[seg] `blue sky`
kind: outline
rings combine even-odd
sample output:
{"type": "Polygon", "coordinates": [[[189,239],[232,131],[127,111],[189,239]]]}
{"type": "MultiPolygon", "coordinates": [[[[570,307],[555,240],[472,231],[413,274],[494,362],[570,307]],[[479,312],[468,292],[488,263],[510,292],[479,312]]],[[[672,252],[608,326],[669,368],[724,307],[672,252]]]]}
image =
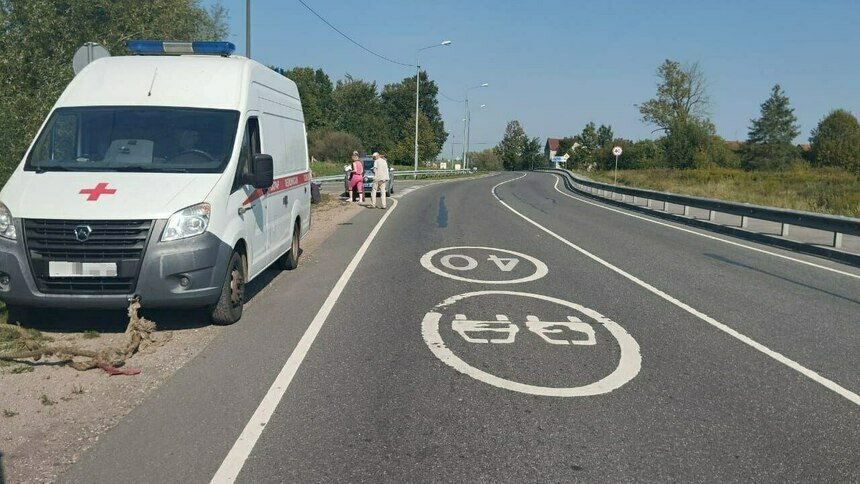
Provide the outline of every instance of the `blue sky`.
{"type": "MultiPolygon", "coordinates": [[[[519,119],[528,135],[543,138],[577,134],[588,121],[611,124],[617,136],[633,139],[652,137],[652,128],[641,123],[635,105],[649,99],[656,90],[655,68],[667,57],[684,63],[698,62],[706,75],[712,103],[710,113],[720,135],[728,139],[746,139],[750,119],[757,116],[774,83],[780,83],[789,97],[802,129],[796,142],[805,142],[818,121],[832,109],[844,108],[860,115],[860,3],[856,0],[743,0],[576,1],[448,0],[390,0],[358,1],[304,0],[320,14],[367,47],[393,59],[414,65],[416,49],[449,39],[453,45],[422,52],[421,64],[446,95],[462,100],[465,88],[487,82],[491,86],[470,91],[473,150],[491,146],[499,142],[508,120],[519,119]]],[[[268,65],[321,67],[335,80],[347,74],[384,85],[414,74],[414,69],[391,64],[366,53],[338,35],[295,0],[252,0],[252,57],[268,65]]],[[[439,97],[442,116],[455,143],[462,143],[464,105],[439,97]]],[[[245,0],[221,0],[230,11],[231,39],[244,54],[245,0]]],[[[451,156],[451,137],[442,154],[451,156]]]]}

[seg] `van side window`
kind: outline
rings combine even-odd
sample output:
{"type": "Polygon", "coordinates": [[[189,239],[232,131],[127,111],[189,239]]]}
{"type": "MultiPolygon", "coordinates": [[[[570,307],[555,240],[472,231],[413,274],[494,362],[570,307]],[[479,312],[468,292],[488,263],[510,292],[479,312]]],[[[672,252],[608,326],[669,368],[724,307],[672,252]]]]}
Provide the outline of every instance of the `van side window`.
{"type": "Polygon", "coordinates": [[[235,191],[247,184],[248,177],[252,173],[253,167],[251,161],[253,155],[260,153],[260,144],[259,123],[257,118],[249,118],[243,138],[238,161],[237,169],[232,191],[235,191]]]}

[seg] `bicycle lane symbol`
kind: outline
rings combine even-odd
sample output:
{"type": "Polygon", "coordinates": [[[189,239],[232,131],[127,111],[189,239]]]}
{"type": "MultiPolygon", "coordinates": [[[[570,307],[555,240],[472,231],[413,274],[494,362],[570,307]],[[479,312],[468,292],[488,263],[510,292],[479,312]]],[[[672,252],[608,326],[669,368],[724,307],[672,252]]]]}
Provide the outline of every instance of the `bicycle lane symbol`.
{"type": "Polygon", "coordinates": [[[460,372],[484,383],[516,392],[543,396],[566,397],[594,396],[609,393],[619,388],[634,378],[641,370],[641,356],[638,343],[626,330],[610,319],[591,309],[578,304],[544,295],[510,291],[489,291],[471,292],[451,297],[439,304],[424,316],[422,323],[422,336],[432,353],[445,364],[460,372]],[[451,346],[446,344],[440,331],[440,324],[450,325],[450,334],[456,334],[467,343],[477,345],[503,345],[508,348],[516,344],[519,338],[530,334],[538,337],[540,341],[555,348],[595,347],[598,343],[594,326],[586,321],[593,321],[599,328],[603,328],[617,341],[620,352],[617,365],[613,371],[593,383],[569,387],[554,387],[530,384],[500,377],[471,365],[452,351],[451,346]],[[446,310],[473,298],[480,298],[486,296],[520,297],[538,301],[537,306],[548,303],[562,307],[561,311],[568,315],[562,320],[543,321],[539,316],[527,315],[524,321],[514,321],[500,313],[492,318],[470,319],[466,314],[455,312],[452,318],[443,320],[446,310]]]}

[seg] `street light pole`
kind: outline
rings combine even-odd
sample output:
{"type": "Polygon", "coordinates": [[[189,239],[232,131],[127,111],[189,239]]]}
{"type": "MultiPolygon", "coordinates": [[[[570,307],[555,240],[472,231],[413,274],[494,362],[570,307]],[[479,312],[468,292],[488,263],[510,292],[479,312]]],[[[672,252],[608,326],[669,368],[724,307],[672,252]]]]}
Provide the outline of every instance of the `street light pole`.
{"type": "Polygon", "coordinates": [[[415,128],[414,151],[414,172],[415,170],[414,178],[417,179],[418,161],[419,119],[419,111],[420,107],[419,103],[420,97],[419,98],[420,74],[420,52],[432,48],[442,46],[447,46],[451,44],[451,41],[446,40],[441,43],[419,49],[416,53],[416,84],[415,107],[415,128]]]}
{"type": "Polygon", "coordinates": [[[251,0],[246,0],[246,57],[251,59],[251,23],[250,19],[251,15],[251,0]]]}
{"type": "Polygon", "coordinates": [[[466,89],[464,99],[465,97],[465,115],[464,138],[463,163],[463,169],[467,169],[467,161],[468,141],[470,118],[470,113],[468,105],[468,92],[473,89],[487,87],[490,85],[488,83],[484,83],[477,86],[473,86],[466,89]]]}

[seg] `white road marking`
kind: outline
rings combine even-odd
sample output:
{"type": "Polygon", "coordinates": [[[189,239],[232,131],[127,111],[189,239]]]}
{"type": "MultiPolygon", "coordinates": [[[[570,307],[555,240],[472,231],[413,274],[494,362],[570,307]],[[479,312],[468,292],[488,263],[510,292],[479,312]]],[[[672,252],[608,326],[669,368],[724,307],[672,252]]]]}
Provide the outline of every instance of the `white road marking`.
{"type": "Polygon", "coordinates": [[[594,202],[561,191],[558,187],[560,179],[556,175],[555,190],[561,194],[577,201],[604,209],[649,222],[706,238],[753,251],[770,255],[820,269],[826,270],[853,278],[860,279],[860,275],[825,266],[785,255],[762,249],[692,230],[642,216],[594,202]]]}
{"type": "MultiPolygon", "coordinates": [[[[470,246],[459,246],[436,249],[428,252],[421,257],[420,262],[423,267],[437,275],[461,281],[488,284],[511,284],[528,282],[543,278],[548,272],[547,265],[535,258],[515,251],[488,247],[470,246]],[[512,280],[481,280],[468,278],[448,273],[435,266],[432,261],[433,257],[440,252],[460,249],[491,251],[491,257],[486,260],[496,262],[501,271],[511,271],[516,264],[507,263],[503,268],[501,263],[493,260],[494,253],[512,254],[528,261],[535,266],[535,271],[532,275],[512,280]]],[[[473,269],[471,262],[478,263],[473,258],[457,254],[443,257],[440,261],[443,266],[456,270],[469,270],[473,269]],[[455,257],[470,261],[468,265],[452,267],[449,259],[455,257]]],[[[509,259],[501,259],[502,262],[509,259]]]]}
{"type": "Polygon", "coordinates": [[[495,190],[502,185],[525,177],[527,173],[519,177],[507,180],[496,185],[491,190],[494,197],[503,205],[511,211],[531,224],[555,238],[566,245],[676,306],[693,315],[725,333],[818,383],[854,403],[860,406],[860,395],[849,390],[777,352],[763,345],[722,323],[627,272],[580,247],[522,214],[500,199],[495,190]]]}
{"type": "Polygon", "coordinates": [[[286,391],[314,341],[362,258],[385,222],[398,206],[395,200],[393,204],[387,211],[372,230],[347,267],[307,329],[251,418],[212,479],[210,483],[234,483],[243,466],[286,391]]]}
{"type": "Polygon", "coordinates": [[[477,268],[478,262],[473,258],[465,255],[457,254],[449,254],[444,256],[440,259],[440,263],[445,267],[449,269],[460,271],[468,271],[477,268]],[[454,265],[451,261],[452,259],[456,259],[465,261],[467,263],[463,266],[458,266],[454,265]]]}
{"type": "Polygon", "coordinates": [[[501,258],[495,255],[496,254],[491,254],[487,260],[495,263],[499,268],[501,270],[505,272],[510,272],[515,268],[519,261],[519,259],[515,258],[501,258]]]}
{"type": "MultiPolygon", "coordinates": [[[[595,311],[578,304],[544,295],[510,291],[499,291],[490,290],[466,293],[449,298],[435,307],[440,309],[467,298],[490,295],[518,296],[536,299],[564,306],[587,316],[603,326],[619,342],[620,354],[618,365],[613,372],[596,382],[578,387],[546,387],[527,384],[505,379],[471,366],[451,351],[445,344],[439,331],[439,324],[443,314],[434,310],[427,313],[422,322],[422,336],[432,353],[443,362],[458,371],[482,382],[500,388],[533,395],[557,397],[576,397],[602,395],[617,389],[633,379],[641,369],[641,358],[639,345],[631,335],[615,322],[595,311]]],[[[490,341],[494,343],[513,343],[518,328],[510,323],[505,316],[497,316],[498,322],[511,325],[508,338],[503,341],[490,341]]],[[[487,339],[472,341],[456,327],[456,323],[469,323],[457,315],[452,323],[452,329],[459,332],[467,341],[486,343],[487,339]]],[[[487,331],[479,328],[471,331],[487,331]]],[[[466,328],[458,328],[468,332],[466,328]]]]}

